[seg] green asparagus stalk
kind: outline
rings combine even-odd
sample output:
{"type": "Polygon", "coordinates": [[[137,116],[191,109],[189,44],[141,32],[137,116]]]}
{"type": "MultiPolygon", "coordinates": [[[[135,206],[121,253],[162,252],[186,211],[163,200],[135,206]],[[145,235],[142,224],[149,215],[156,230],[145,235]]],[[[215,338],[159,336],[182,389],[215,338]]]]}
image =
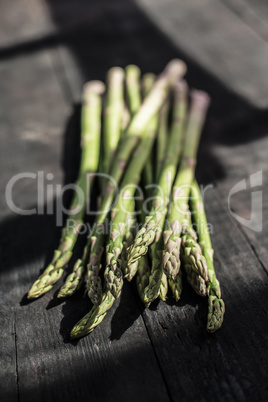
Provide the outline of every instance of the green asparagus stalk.
{"type": "Polygon", "coordinates": [[[108,173],[117,148],[121,133],[122,121],[123,117],[124,99],[124,79],[125,75],[123,69],[119,67],[113,67],[108,71],[107,78],[107,87],[106,104],[104,114],[103,146],[102,172],[108,173]]]}
{"type": "Polygon", "coordinates": [[[78,178],[76,184],[83,192],[83,201],[76,192],[71,205],[71,211],[79,211],[71,213],[62,231],[62,235],[58,249],[54,251],[54,256],[51,262],[39,278],[34,283],[28,293],[28,299],[36,298],[49,291],[53,286],[61,277],[64,271],[64,267],[71,258],[73,249],[79,233],[79,229],[83,222],[83,218],[86,206],[88,177],[90,181],[90,188],[92,188],[94,177],[93,173],[97,171],[99,160],[100,134],[101,116],[101,95],[104,90],[104,84],[99,81],[92,81],[84,85],[83,96],[83,102],[81,120],[81,145],[82,151],[80,169],[78,178]],[[69,226],[70,220],[72,224],[69,226]]]}
{"type": "Polygon", "coordinates": [[[100,304],[93,306],[89,313],[86,314],[73,328],[70,334],[71,339],[79,338],[88,334],[93,331],[95,327],[101,323],[105,316],[107,312],[111,307],[114,303],[115,299],[110,292],[106,290],[103,294],[103,296],[100,304]]]}
{"type": "Polygon", "coordinates": [[[156,159],[157,157],[156,170],[156,183],[159,179],[159,178],[163,165],[167,149],[168,139],[168,120],[169,108],[170,104],[169,99],[167,99],[160,111],[159,116],[159,127],[157,137],[157,152],[156,159]]]}
{"type": "Polygon", "coordinates": [[[196,181],[194,181],[192,186],[190,204],[191,202],[191,209],[193,213],[193,219],[196,225],[198,231],[199,243],[202,248],[203,253],[207,263],[208,273],[208,279],[206,284],[208,299],[208,306],[207,329],[208,332],[214,332],[222,326],[225,310],[225,304],[221,297],[221,291],[219,282],[217,279],[213,261],[213,250],[209,233],[206,216],[202,199],[199,187],[196,181]]]}
{"type": "Polygon", "coordinates": [[[168,149],[164,165],[159,180],[158,185],[153,202],[150,214],[146,216],[144,225],[138,232],[133,243],[128,251],[128,265],[132,264],[148,251],[148,246],[155,240],[157,231],[159,233],[162,231],[156,230],[157,227],[161,228],[161,224],[163,224],[167,210],[171,190],[177,167],[178,162],[182,148],[183,132],[184,120],[186,112],[186,103],[187,91],[185,82],[181,82],[176,84],[174,89],[175,95],[172,130],[168,145],[168,149]]]}
{"type": "MultiPolygon", "coordinates": [[[[140,108],[131,121],[121,141],[113,163],[111,168],[110,175],[113,178],[114,182],[118,184],[123,174],[128,161],[133,151],[141,139],[149,134],[149,133],[145,128],[153,117],[158,112],[165,100],[171,86],[185,73],[186,67],[182,61],[178,60],[172,60],[167,66],[163,72],[158,78],[149,94],[145,98],[140,108]]],[[[112,205],[115,192],[115,186],[111,186],[109,182],[103,195],[103,197],[100,214],[98,216],[97,221],[98,225],[104,224],[106,218],[112,205]]],[[[90,292],[91,288],[95,291],[95,287],[91,285],[96,283],[99,274],[99,270],[94,270],[88,281],[89,295],[93,303],[97,300],[101,298],[101,293],[99,296],[90,292]]],[[[92,235],[97,238],[94,244],[94,249],[91,249],[91,253],[98,255],[100,247],[102,247],[102,237],[98,237],[94,229],[92,235]]],[[[97,289],[100,293],[100,288],[97,289]]]]}
{"type": "MultiPolygon", "coordinates": [[[[142,175],[142,180],[145,185],[145,188],[153,183],[154,179],[153,178],[153,168],[152,155],[150,155],[147,162],[146,162],[142,175]]],[[[146,73],[142,78],[141,84],[143,97],[147,97],[146,96],[150,91],[154,83],[156,78],[154,74],[150,73],[146,73]]],[[[153,128],[155,124],[154,118],[155,119],[159,118],[156,116],[154,116],[149,124],[151,124],[153,128]]]]}
{"type": "MultiPolygon", "coordinates": [[[[168,139],[168,124],[169,104],[169,100],[168,98],[160,111],[159,118],[159,127],[157,135],[157,143],[156,166],[156,180],[158,180],[162,169],[167,149],[168,139]]],[[[166,274],[163,271],[162,276],[161,283],[160,287],[159,296],[161,300],[165,301],[167,296],[168,290],[168,282],[166,274]]]]}
{"type": "Polygon", "coordinates": [[[174,280],[180,269],[180,255],[181,237],[182,223],[188,210],[188,201],[190,190],[194,175],[196,161],[196,157],[201,131],[203,126],[209,101],[208,95],[203,92],[194,90],[191,94],[192,101],[186,131],[182,161],[179,168],[174,185],[172,195],[169,212],[168,211],[166,228],[164,232],[164,241],[165,245],[163,253],[163,261],[164,271],[169,278],[174,280]]]}
{"type": "Polygon", "coordinates": [[[126,90],[128,102],[129,110],[132,117],[136,114],[139,109],[141,105],[140,84],[140,77],[141,73],[139,67],[135,65],[128,65],[125,70],[126,80],[126,90]]]}

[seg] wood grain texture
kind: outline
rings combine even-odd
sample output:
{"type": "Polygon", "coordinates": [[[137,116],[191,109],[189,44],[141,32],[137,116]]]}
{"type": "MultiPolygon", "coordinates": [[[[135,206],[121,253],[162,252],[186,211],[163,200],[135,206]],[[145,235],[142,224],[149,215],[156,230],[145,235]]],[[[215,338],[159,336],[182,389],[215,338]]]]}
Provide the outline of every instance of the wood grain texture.
{"type": "Polygon", "coordinates": [[[267,107],[267,90],[265,83],[263,87],[268,54],[268,47],[266,42],[255,34],[235,13],[219,0],[194,0],[186,1],[168,0],[164,1],[138,0],[138,3],[147,14],[170,38],[174,43],[202,65],[206,69],[215,75],[239,94],[258,106],[267,107]]]}
{"type": "Polygon", "coordinates": [[[226,313],[223,328],[213,335],[207,334],[205,330],[206,316],[206,299],[201,299],[191,292],[187,286],[182,295],[182,301],[173,306],[160,302],[154,311],[145,310],[144,316],[169,388],[174,399],[180,394],[180,400],[198,400],[202,394],[202,401],[211,401],[216,399],[220,401],[239,400],[264,400],[267,390],[261,379],[267,367],[267,362],[263,353],[267,348],[267,300],[265,296],[267,292],[267,276],[261,265],[256,262],[255,255],[229,217],[226,210],[222,207],[217,190],[209,190],[206,194],[205,202],[208,220],[213,228],[212,242],[215,250],[215,267],[222,286],[223,297],[226,303],[226,313]],[[257,355],[259,364],[254,363],[257,355]],[[257,341],[258,334],[262,334],[257,341]]]}
{"type": "Polygon", "coordinates": [[[13,402],[17,401],[18,389],[18,374],[17,365],[16,344],[16,340],[15,315],[13,310],[9,306],[5,306],[6,301],[4,297],[4,293],[0,291],[1,300],[0,309],[0,323],[1,333],[0,331],[1,341],[0,355],[1,365],[1,382],[0,386],[1,400],[4,402],[13,402]]]}
{"type": "Polygon", "coordinates": [[[245,0],[221,0],[223,4],[224,4],[242,20],[246,24],[261,38],[267,42],[268,40],[268,7],[265,8],[264,3],[260,2],[252,2],[245,0]]]}
{"type": "Polygon", "coordinates": [[[27,401],[30,395],[34,395],[32,401],[62,401],[78,399],[82,401],[90,400],[97,401],[111,401],[124,400],[124,395],[129,395],[131,400],[148,400],[148,394],[153,402],[158,397],[165,401],[170,401],[148,336],[132,291],[123,293],[121,303],[116,303],[103,322],[91,335],[76,342],[68,342],[69,333],[72,327],[88,310],[91,306],[87,299],[83,299],[81,293],[71,300],[63,304],[46,309],[47,304],[51,304],[51,294],[44,298],[22,308],[17,320],[17,331],[18,339],[17,343],[20,401],[27,401]],[[145,394],[140,394],[142,388],[145,394]]]}
{"type": "Polygon", "coordinates": [[[46,35],[54,29],[50,18],[49,17],[49,10],[45,1],[23,0],[15,0],[9,1],[1,0],[0,4],[1,12],[1,26],[2,30],[0,40],[0,50],[5,50],[12,46],[16,46],[30,42],[30,41],[39,39],[46,35]]]}

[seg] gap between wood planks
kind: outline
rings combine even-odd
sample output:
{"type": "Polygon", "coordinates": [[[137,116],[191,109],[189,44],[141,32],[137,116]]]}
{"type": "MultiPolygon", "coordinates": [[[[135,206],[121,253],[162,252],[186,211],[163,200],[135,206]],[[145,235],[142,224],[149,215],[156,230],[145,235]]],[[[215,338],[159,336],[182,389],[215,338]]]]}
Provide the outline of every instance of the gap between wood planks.
{"type": "Polygon", "coordinates": [[[16,382],[17,392],[18,402],[20,402],[20,395],[19,382],[19,378],[18,361],[18,357],[17,344],[17,340],[16,323],[16,309],[15,307],[14,314],[14,336],[15,354],[15,366],[16,374],[15,372],[16,378],[16,382]]]}

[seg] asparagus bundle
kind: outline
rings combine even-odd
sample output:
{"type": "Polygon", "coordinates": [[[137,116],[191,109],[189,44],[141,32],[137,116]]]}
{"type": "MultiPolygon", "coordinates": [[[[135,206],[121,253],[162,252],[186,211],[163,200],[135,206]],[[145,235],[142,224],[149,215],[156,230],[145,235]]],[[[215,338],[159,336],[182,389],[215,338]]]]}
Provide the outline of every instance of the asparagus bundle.
{"type": "Polygon", "coordinates": [[[64,271],[64,267],[68,262],[72,256],[72,252],[78,236],[80,226],[82,225],[86,206],[87,192],[87,176],[91,182],[90,188],[92,188],[94,177],[93,173],[97,172],[99,161],[100,138],[101,124],[101,99],[100,95],[104,92],[104,84],[99,81],[92,81],[84,85],[81,124],[81,149],[82,147],[81,161],[79,175],[76,184],[82,191],[84,196],[82,201],[76,192],[70,208],[71,212],[77,210],[69,219],[75,221],[75,225],[69,225],[68,219],[62,231],[62,235],[58,249],[54,251],[54,256],[51,262],[39,278],[34,283],[28,293],[28,299],[36,298],[49,291],[53,286],[61,277],[64,271]],[[72,228],[67,230],[70,226],[72,228]]]}
{"type": "Polygon", "coordinates": [[[110,169],[111,163],[116,152],[120,137],[123,118],[124,97],[123,93],[124,87],[124,70],[119,67],[113,67],[108,71],[107,78],[107,93],[106,106],[104,112],[103,147],[103,151],[102,166],[101,171],[104,173],[108,173],[110,169]]]}
{"type": "MultiPolygon", "coordinates": [[[[74,265],[73,269],[58,293],[58,297],[71,296],[83,283],[85,273],[88,294],[94,306],[72,329],[70,338],[77,338],[88,334],[100,324],[121,293],[124,276],[129,282],[136,276],[137,291],[146,308],[158,297],[165,302],[169,290],[177,302],[181,296],[183,280],[181,262],[190,284],[199,295],[208,297],[207,332],[214,332],[222,325],[225,308],[213,263],[213,253],[203,204],[197,182],[193,182],[198,144],[209,101],[208,95],[200,91],[192,90],[190,111],[187,110],[187,85],[181,78],[186,69],[183,62],[176,60],[168,64],[163,73],[157,78],[152,74],[141,75],[140,69],[134,65],[127,66],[125,71],[117,66],[109,70],[107,76],[107,88],[103,116],[103,139],[100,162],[99,157],[101,126],[101,97],[105,85],[97,81],[87,84],[84,90],[82,112],[82,159],[77,183],[86,195],[86,173],[109,173],[111,177],[108,183],[101,179],[98,211],[93,229],[82,256],[74,265]],[[135,212],[135,192],[139,181],[145,190],[144,205],[149,205],[149,212],[143,208],[135,212]],[[142,228],[137,232],[136,212],[140,217],[142,228]],[[102,256],[106,262],[106,266],[101,280],[102,256]],[[171,129],[169,125],[170,109],[172,109],[171,129]],[[155,153],[153,144],[157,136],[155,153]],[[197,230],[193,226],[191,212],[197,230]],[[105,232],[109,223],[109,232],[105,232]]],[[[81,207],[78,213],[74,213],[75,229],[66,234],[68,224],[64,230],[59,248],[55,253],[53,261],[29,291],[29,298],[37,297],[51,289],[54,283],[62,276],[64,266],[70,258],[82,223],[86,204],[81,204],[76,196],[71,208],[81,207]]]]}
{"type": "MultiPolygon", "coordinates": [[[[130,156],[133,151],[142,137],[146,137],[149,133],[144,129],[148,123],[161,107],[167,96],[168,91],[171,85],[181,77],[184,73],[186,68],[184,63],[179,60],[174,60],[168,64],[164,71],[159,77],[148,95],[143,102],[140,108],[131,121],[120,143],[111,168],[110,175],[115,183],[119,183],[130,156]]],[[[98,303],[101,298],[100,286],[95,286],[99,281],[99,275],[100,265],[98,260],[95,256],[99,256],[102,246],[103,237],[97,234],[100,226],[104,225],[105,220],[112,205],[115,192],[115,187],[108,184],[106,187],[100,209],[100,214],[97,219],[95,230],[93,230],[94,243],[90,254],[94,256],[95,270],[91,270],[91,263],[87,269],[92,272],[88,279],[89,296],[93,303],[98,303]]]]}

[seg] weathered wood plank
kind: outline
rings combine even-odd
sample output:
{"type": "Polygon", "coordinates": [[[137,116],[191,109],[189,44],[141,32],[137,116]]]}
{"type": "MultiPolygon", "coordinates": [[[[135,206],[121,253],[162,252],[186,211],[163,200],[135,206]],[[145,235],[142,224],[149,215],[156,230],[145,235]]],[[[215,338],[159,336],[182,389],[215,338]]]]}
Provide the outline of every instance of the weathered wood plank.
{"type": "Polygon", "coordinates": [[[70,401],[77,398],[82,401],[90,400],[95,401],[113,401],[124,400],[127,394],[129,400],[134,401],[138,400],[145,401],[157,399],[169,401],[160,371],[157,366],[148,335],[144,329],[144,324],[131,291],[125,291],[122,297],[122,305],[117,302],[100,326],[91,335],[76,342],[67,342],[69,332],[76,321],[86,313],[90,306],[87,299],[82,300],[81,293],[65,304],[46,310],[46,306],[50,299],[50,295],[22,308],[18,317],[18,365],[20,382],[20,401],[28,401],[29,392],[34,393],[33,401],[70,401]]]}
{"type": "MultiPolygon", "coordinates": [[[[214,151],[218,161],[224,165],[225,179],[217,181],[217,187],[221,195],[226,210],[230,210],[229,215],[231,218],[231,212],[235,215],[232,218],[234,222],[246,236],[245,240],[249,242],[256,253],[267,273],[268,273],[268,255],[267,251],[268,245],[268,226],[267,222],[268,216],[268,195],[267,191],[268,185],[267,160],[268,139],[266,137],[255,140],[252,144],[242,144],[230,147],[224,146],[215,146],[214,151]],[[246,189],[241,190],[229,197],[230,192],[235,185],[246,179],[246,189]],[[250,183],[250,177],[259,171],[260,183],[254,182],[250,183]],[[260,202],[253,204],[253,198],[258,190],[260,202]],[[237,221],[240,218],[244,219],[245,223],[237,221]]],[[[208,175],[213,182],[213,172],[210,172],[208,175]]],[[[199,159],[202,160],[202,155],[199,159]]]]}
{"type": "Polygon", "coordinates": [[[268,20],[268,5],[266,1],[267,0],[255,0],[254,2],[250,0],[243,0],[243,2],[244,2],[263,20],[268,20]]]}
{"type": "Polygon", "coordinates": [[[0,353],[1,369],[1,381],[0,386],[1,400],[4,402],[13,402],[17,401],[18,393],[18,377],[17,368],[16,345],[16,332],[14,311],[7,305],[6,301],[5,301],[1,290],[0,295],[1,299],[0,312],[1,343],[0,353]]]}
{"type": "Polygon", "coordinates": [[[219,196],[216,190],[209,190],[206,194],[206,205],[208,220],[213,227],[212,241],[215,252],[215,264],[218,276],[222,286],[223,297],[226,303],[226,314],[223,326],[217,333],[210,335],[206,333],[205,328],[207,307],[205,299],[201,300],[187,288],[182,295],[182,301],[173,306],[160,302],[155,310],[145,310],[143,314],[153,342],[169,388],[174,399],[178,398],[183,401],[190,400],[198,400],[202,396],[203,401],[255,400],[259,399],[264,400],[267,395],[267,388],[264,383],[264,376],[267,369],[267,357],[264,351],[267,350],[267,297],[267,276],[260,265],[238,229],[233,224],[226,211],[219,202],[219,196]]]}
{"type": "Polygon", "coordinates": [[[267,42],[268,40],[268,8],[266,8],[266,15],[262,13],[262,9],[261,5],[256,2],[250,2],[246,0],[221,0],[228,8],[236,14],[258,35],[267,42]]]}
{"type": "Polygon", "coordinates": [[[12,46],[30,42],[34,39],[41,38],[51,32],[54,28],[51,19],[49,19],[49,10],[45,1],[25,0],[10,0],[12,1],[1,0],[0,4],[1,12],[1,26],[0,49],[7,49],[12,46]]]}
{"type": "Polygon", "coordinates": [[[236,15],[218,0],[200,0],[180,1],[170,0],[164,1],[139,0],[138,3],[142,9],[155,24],[167,34],[172,42],[222,81],[227,86],[256,105],[261,106],[267,106],[267,91],[266,68],[268,56],[268,47],[266,42],[259,37],[236,15]]]}

